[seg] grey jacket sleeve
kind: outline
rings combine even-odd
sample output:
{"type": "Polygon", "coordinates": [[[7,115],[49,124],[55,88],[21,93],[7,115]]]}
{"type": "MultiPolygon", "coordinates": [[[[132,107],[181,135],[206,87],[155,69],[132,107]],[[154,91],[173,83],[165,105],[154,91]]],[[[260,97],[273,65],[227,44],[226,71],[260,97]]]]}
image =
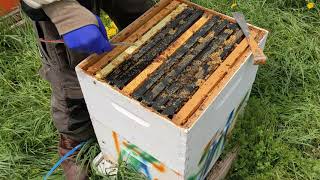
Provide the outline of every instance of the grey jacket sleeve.
{"type": "Polygon", "coordinates": [[[28,5],[36,9],[37,8],[42,8],[46,14],[51,20],[55,25],[60,35],[62,35],[79,28],[88,25],[93,24],[98,25],[97,19],[96,18],[94,14],[92,13],[87,9],[81,5],[75,0],[22,0],[28,5]]]}
{"type": "Polygon", "coordinates": [[[23,0],[27,5],[34,9],[38,9],[45,5],[47,5],[57,1],[61,1],[59,0],[23,0]]]}

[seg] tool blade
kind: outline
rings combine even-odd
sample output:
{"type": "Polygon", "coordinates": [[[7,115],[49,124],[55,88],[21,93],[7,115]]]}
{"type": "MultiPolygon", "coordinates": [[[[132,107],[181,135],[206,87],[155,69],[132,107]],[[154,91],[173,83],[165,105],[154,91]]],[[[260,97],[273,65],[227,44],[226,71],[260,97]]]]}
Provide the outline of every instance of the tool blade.
{"type": "Polygon", "coordinates": [[[111,42],[111,45],[116,46],[135,46],[136,44],[135,43],[121,42],[111,42]]]}
{"type": "Polygon", "coordinates": [[[249,37],[250,36],[250,32],[249,28],[245,19],[245,17],[242,13],[238,12],[234,12],[233,15],[233,16],[239,25],[243,32],[246,37],[249,37]]]}

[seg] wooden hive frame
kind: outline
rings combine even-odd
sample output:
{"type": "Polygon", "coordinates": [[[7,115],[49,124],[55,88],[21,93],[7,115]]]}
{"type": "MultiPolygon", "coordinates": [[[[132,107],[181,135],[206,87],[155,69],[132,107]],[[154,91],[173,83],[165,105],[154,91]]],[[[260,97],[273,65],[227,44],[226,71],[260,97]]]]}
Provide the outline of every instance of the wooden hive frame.
{"type": "MultiPolygon", "coordinates": [[[[198,20],[174,42],[165,50],[149,65],[143,71],[121,90],[114,87],[114,89],[129,97],[149,76],[149,75],[155,71],[180,47],[204,24],[213,16],[218,16],[231,22],[236,22],[233,18],[203,7],[185,0],[162,0],[143,15],[123,30],[110,41],[115,42],[122,42],[135,43],[135,45],[130,47],[124,46],[117,46],[110,52],[100,55],[91,55],[78,66],[91,76],[95,76],[97,80],[105,82],[102,78],[125,60],[125,58],[135,52],[143,44],[169,21],[187,6],[193,7],[204,11],[202,17],[198,20]]],[[[190,127],[198,118],[205,107],[207,107],[220,92],[231,77],[244,62],[251,53],[247,40],[243,39],[212,74],[206,80],[192,96],[175,115],[171,121],[177,125],[186,128],[190,127]]],[[[267,32],[251,25],[250,26],[251,34],[255,37],[256,41],[260,41],[267,32]]],[[[151,108],[144,106],[162,116],[166,117],[151,108]]]]}

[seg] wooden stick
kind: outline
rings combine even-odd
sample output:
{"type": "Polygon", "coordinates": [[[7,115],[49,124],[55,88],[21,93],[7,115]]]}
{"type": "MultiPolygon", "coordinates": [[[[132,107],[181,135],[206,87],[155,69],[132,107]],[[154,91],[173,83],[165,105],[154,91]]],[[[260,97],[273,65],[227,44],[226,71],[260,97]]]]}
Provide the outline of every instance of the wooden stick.
{"type": "Polygon", "coordinates": [[[154,63],[151,64],[145,69],[134,79],[125,87],[123,88],[122,92],[127,95],[131,95],[135,90],[137,88],[141,85],[143,81],[147,79],[149,75],[155,71],[158,67],[164,63],[166,59],[170,56],[188,40],[193,34],[195,32],[201,28],[201,27],[213,16],[208,14],[204,14],[200,19],[185,32],[173,43],[152,62],[154,63]]]}
{"type": "MultiPolygon", "coordinates": [[[[207,97],[208,95],[221,80],[228,72],[229,69],[239,57],[248,47],[248,42],[245,38],[234,50],[220,66],[206,81],[197,91],[192,97],[180,110],[173,118],[173,122],[178,125],[183,125],[188,119],[199,107],[207,97]]],[[[253,31],[252,36],[254,37],[257,35],[253,31]]],[[[248,52],[249,53],[244,53],[246,54],[250,53],[248,52]]]]}
{"type": "Polygon", "coordinates": [[[250,37],[247,37],[248,42],[252,51],[254,58],[254,65],[262,65],[266,64],[266,62],[267,58],[263,52],[264,51],[260,48],[252,35],[248,36],[250,37]]]}
{"type": "Polygon", "coordinates": [[[134,43],[136,44],[135,46],[131,46],[128,48],[122,53],[108,64],[108,65],[98,72],[97,71],[96,77],[99,79],[101,79],[107,76],[110,72],[124,61],[125,61],[127,56],[132,54],[138,49],[153,36],[160,30],[169,22],[175,17],[179,14],[185,9],[187,8],[187,5],[183,4],[181,4],[173,11],[162,20],[155,26],[151,29],[137,41],[134,43]]]}
{"type": "MultiPolygon", "coordinates": [[[[138,25],[132,26],[130,25],[122,31],[112,39],[113,42],[122,41],[132,43],[134,42],[138,39],[156,24],[175,9],[180,3],[181,2],[174,1],[170,1],[171,2],[168,6],[169,0],[163,0],[165,1],[161,1],[155,6],[148,11],[141,17],[134,22],[135,23],[139,23],[141,26],[138,27],[138,25]],[[131,31],[135,31],[132,33],[131,35],[131,31]],[[128,29],[129,27],[133,29],[128,29]]],[[[105,66],[112,60],[129,47],[123,46],[116,46],[112,51],[105,54],[104,54],[102,59],[92,65],[87,69],[87,73],[94,74],[105,66]]]]}

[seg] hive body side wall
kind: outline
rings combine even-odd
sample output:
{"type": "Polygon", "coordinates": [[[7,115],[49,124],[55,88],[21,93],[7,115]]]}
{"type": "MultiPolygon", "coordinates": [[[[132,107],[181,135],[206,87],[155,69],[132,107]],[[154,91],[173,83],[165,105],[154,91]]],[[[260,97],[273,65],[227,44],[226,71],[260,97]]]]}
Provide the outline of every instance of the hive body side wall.
{"type": "MultiPolygon", "coordinates": [[[[103,153],[103,158],[108,161],[112,161],[114,166],[119,162],[118,159],[120,157],[120,161],[123,161],[130,165],[138,171],[142,173],[150,180],[158,179],[161,180],[169,179],[172,180],[183,180],[183,176],[179,173],[173,170],[150,154],[134,144],[129,142],[119,134],[114,131],[109,127],[94,119],[92,119],[93,126],[95,127],[95,131],[101,150],[103,153]]],[[[106,171],[110,170],[110,165],[99,170],[101,173],[105,173],[106,171]]]]}
{"type": "Polygon", "coordinates": [[[146,152],[162,163],[166,164],[167,167],[182,175],[184,171],[186,146],[186,135],[182,128],[177,127],[171,122],[165,119],[145,108],[139,103],[121,94],[105,83],[96,80],[91,76],[85,73],[78,66],[76,70],[81,87],[92,121],[97,121],[93,123],[99,143],[104,154],[111,154],[115,160],[116,159],[114,149],[108,146],[114,146],[114,140],[108,130],[104,131],[103,128],[109,129],[127,141],[146,152]]]}
{"type": "MultiPolygon", "coordinates": [[[[222,91],[218,94],[214,100],[209,100],[211,101],[210,105],[206,107],[199,118],[188,131],[187,144],[187,157],[185,173],[187,179],[191,180],[194,179],[204,179],[219,157],[221,155],[227,135],[230,131],[238,115],[244,107],[248,98],[259,66],[253,65],[253,57],[251,54],[245,61],[226,84],[223,85],[224,87],[222,91]]],[[[260,42],[260,46],[264,47],[267,36],[267,33],[260,42]]]]}

